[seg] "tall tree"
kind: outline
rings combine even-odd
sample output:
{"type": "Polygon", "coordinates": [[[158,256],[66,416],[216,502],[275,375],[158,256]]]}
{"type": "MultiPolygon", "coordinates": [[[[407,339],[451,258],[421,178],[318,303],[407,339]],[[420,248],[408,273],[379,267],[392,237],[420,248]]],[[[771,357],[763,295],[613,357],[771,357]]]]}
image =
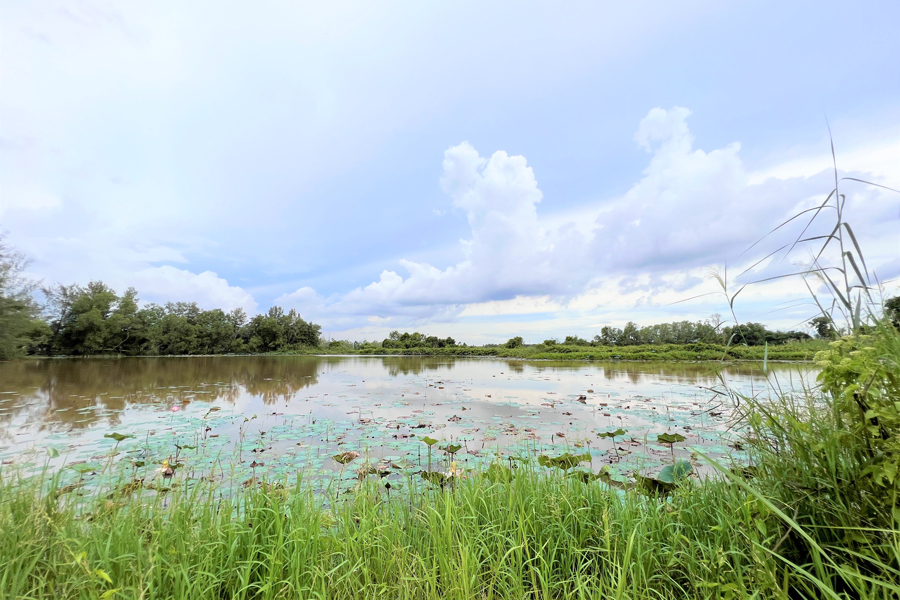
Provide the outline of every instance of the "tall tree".
{"type": "Polygon", "coordinates": [[[7,243],[5,233],[0,231],[0,360],[5,360],[23,355],[28,349],[49,333],[45,324],[38,318],[39,308],[32,295],[38,284],[25,277],[25,270],[29,262],[26,257],[7,243]]]}

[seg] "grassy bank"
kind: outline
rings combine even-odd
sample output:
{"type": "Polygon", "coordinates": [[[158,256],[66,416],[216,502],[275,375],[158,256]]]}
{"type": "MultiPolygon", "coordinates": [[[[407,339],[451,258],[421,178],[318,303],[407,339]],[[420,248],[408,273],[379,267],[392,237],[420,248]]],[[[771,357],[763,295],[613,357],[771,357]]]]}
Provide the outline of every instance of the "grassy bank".
{"type": "Polygon", "coordinates": [[[817,353],[828,348],[828,341],[815,340],[768,346],[746,346],[736,345],[728,346],[702,343],[681,345],[671,344],[620,346],[595,346],[537,345],[514,348],[496,347],[458,347],[398,349],[368,348],[356,350],[349,348],[335,348],[331,349],[315,348],[291,352],[293,354],[343,354],[389,356],[474,356],[546,360],[586,360],[609,361],[614,360],[659,361],[762,360],[767,356],[768,360],[791,361],[812,361],[817,353]]]}
{"type": "Polygon", "coordinates": [[[35,490],[13,490],[8,483],[2,490],[3,532],[0,539],[3,566],[0,587],[4,598],[95,598],[116,589],[109,597],[180,598],[495,598],[720,597],[724,592],[753,589],[776,591],[785,584],[785,567],[755,543],[784,531],[773,517],[761,520],[758,506],[738,487],[721,484],[683,487],[667,502],[633,494],[619,495],[600,485],[586,485],[569,478],[520,469],[510,483],[494,482],[474,476],[452,490],[410,491],[390,502],[373,490],[363,490],[331,511],[320,508],[321,502],[305,493],[253,490],[227,502],[198,491],[149,502],[97,499],[88,515],[79,515],[74,505],[35,500],[35,490]]]}
{"type": "Polygon", "coordinates": [[[248,487],[226,498],[200,481],[188,481],[162,495],[132,487],[85,496],[48,492],[39,481],[20,482],[7,473],[0,481],[0,598],[417,598],[896,598],[900,592],[900,401],[900,335],[885,326],[876,335],[845,338],[818,356],[823,394],[769,399],[739,398],[750,466],[720,465],[719,478],[687,478],[656,493],[610,486],[599,480],[525,462],[510,470],[506,461],[442,487],[412,475],[401,489],[387,490],[374,480],[339,498],[314,494],[300,481],[248,487]]]}

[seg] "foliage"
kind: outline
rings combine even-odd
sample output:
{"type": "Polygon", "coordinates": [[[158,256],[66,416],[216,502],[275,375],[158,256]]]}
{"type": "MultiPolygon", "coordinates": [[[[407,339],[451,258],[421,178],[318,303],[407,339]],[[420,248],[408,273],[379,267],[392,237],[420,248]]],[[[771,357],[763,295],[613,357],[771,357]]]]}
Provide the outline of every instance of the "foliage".
{"type": "Polygon", "coordinates": [[[538,458],[538,463],[542,466],[550,468],[557,468],[567,470],[572,468],[583,462],[589,462],[592,456],[588,453],[581,455],[573,455],[569,453],[565,453],[559,456],[551,457],[542,454],[538,458]]]}
{"type": "Polygon", "coordinates": [[[303,320],[294,309],[286,313],[278,306],[249,320],[241,308],[226,313],[220,309],[203,310],[195,303],[167,303],[164,307],[153,303],[141,308],[136,290],[130,288],[121,296],[102,282],[91,282],[86,287],[57,285],[43,290],[47,301],[45,310],[49,325],[45,343],[34,351],[47,354],[80,355],[117,354],[132,355],[197,355],[254,352],[281,352],[319,346],[320,326],[303,320]]]}
{"type": "Polygon", "coordinates": [[[900,516],[900,335],[888,323],[882,323],[874,335],[859,335],[846,337],[832,343],[830,349],[817,355],[817,364],[822,369],[818,377],[824,391],[834,398],[835,418],[846,428],[845,446],[852,444],[855,452],[854,461],[862,467],[856,478],[855,486],[884,502],[888,498],[895,502],[900,516]]]}
{"type": "Polygon", "coordinates": [[[830,316],[824,314],[813,318],[809,321],[809,325],[815,330],[817,339],[834,339],[838,335],[830,316]]]}
{"type": "Polygon", "coordinates": [[[4,233],[0,231],[0,361],[23,356],[30,346],[40,342],[41,338],[47,335],[46,325],[37,318],[37,307],[30,296],[36,285],[23,275],[29,261],[6,242],[4,233]]]}
{"type": "Polygon", "coordinates": [[[434,336],[429,336],[417,332],[411,333],[405,332],[401,334],[397,331],[393,331],[388,335],[390,336],[381,343],[383,348],[409,349],[416,348],[434,348],[455,347],[456,343],[454,339],[450,337],[444,339],[440,339],[434,336]]]}
{"type": "Polygon", "coordinates": [[[521,336],[517,336],[510,339],[506,342],[505,347],[509,349],[519,348],[523,346],[523,339],[521,336]]]}
{"type": "Polygon", "coordinates": [[[857,577],[880,573],[875,577],[886,577],[882,569],[895,569],[900,556],[891,545],[900,533],[900,401],[900,333],[884,319],[870,333],[845,336],[817,355],[821,390],[798,396],[782,395],[766,400],[755,397],[738,397],[745,414],[741,422],[751,427],[745,442],[751,453],[753,467],[742,472],[754,483],[752,489],[734,474],[728,474],[737,484],[749,490],[767,507],[764,512],[778,511],[783,522],[792,523],[780,546],[780,553],[796,564],[817,564],[817,577],[836,569],[835,577],[847,588],[858,587],[857,577]]]}
{"type": "Polygon", "coordinates": [[[892,323],[894,327],[900,329],[900,296],[896,296],[886,300],[884,303],[884,316],[892,323]]]}
{"type": "Polygon", "coordinates": [[[764,325],[757,323],[748,323],[722,328],[715,318],[710,320],[693,322],[685,321],[665,323],[641,327],[630,321],[623,329],[607,326],[602,327],[600,335],[594,337],[591,345],[600,346],[621,346],[672,344],[684,345],[702,343],[727,345],[731,343],[753,346],[768,344],[783,344],[793,341],[801,341],[811,339],[805,332],[790,331],[786,332],[769,331],[764,325]]]}

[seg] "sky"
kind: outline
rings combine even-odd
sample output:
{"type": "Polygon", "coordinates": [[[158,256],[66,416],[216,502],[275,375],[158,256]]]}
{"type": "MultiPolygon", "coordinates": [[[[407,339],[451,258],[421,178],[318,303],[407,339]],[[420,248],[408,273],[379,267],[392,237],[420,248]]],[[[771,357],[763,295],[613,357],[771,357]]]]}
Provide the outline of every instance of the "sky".
{"type": "MultiPolygon", "coordinates": [[[[252,315],[274,305],[297,309],[335,339],[383,339],[390,330],[415,330],[480,345],[522,335],[527,343],[573,335],[591,338],[605,325],[706,319],[714,313],[784,329],[800,329],[817,310],[810,294],[828,296],[820,281],[785,278],[749,285],[729,304],[740,285],[802,269],[811,260],[808,248],[756,262],[800,234],[799,219],[750,247],[789,217],[824,200],[835,184],[830,138],[840,174],[900,190],[900,4],[893,2],[505,2],[174,2],[30,1],[0,0],[0,225],[11,243],[31,258],[30,275],[46,284],[104,281],[120,292],[135,286],[143,302],[196,301],[202,308],[243,308],[252,315]]],[[[900,292],[900,193],[844,180],[845,217],[887,296],[900,292]]],[[[828,213],[807,233],[828,234],[835,215],[828,213]]]]}

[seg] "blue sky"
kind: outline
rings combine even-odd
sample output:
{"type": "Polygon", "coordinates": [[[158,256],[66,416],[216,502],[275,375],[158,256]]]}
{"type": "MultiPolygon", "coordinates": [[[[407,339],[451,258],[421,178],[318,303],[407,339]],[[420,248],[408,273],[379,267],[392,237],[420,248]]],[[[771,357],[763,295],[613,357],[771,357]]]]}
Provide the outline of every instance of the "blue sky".
{"type": "MultiPolygon", "coordinates": [[[[31,274],[47,283],[104,280],[116,288],[137,287],[144,301],[197,300],[202,306],[264,310],[274,303],[297,308],[335,337],[379,339],[392,329],[418,329],[479,344],[523,334],[528,342],[573,333],[590,337],[604,324],[704,318],[728,307],[718,295],[679,304],[675,301],[717,289],[709,268],[740,270],[754,261],[740,252],[783,218],[829,193],[828,117],[842,173],[900,188],[900,7],[895,2],[609,3],[452,2],[229,3],[4,2],[0,4],[0,226],[33,260],[31,274]]],[[[882,281],[900,276],[900,196],[857,185],[849,189],[849,219],[864,240],[864,251],[882,281]]],[[[802,283],[786,281],[749,288],[738,305],[739,318],[794,328],[811,312],[802,283]]],[[[755,270],[766,276],[796,259],[755,270]]]]}

